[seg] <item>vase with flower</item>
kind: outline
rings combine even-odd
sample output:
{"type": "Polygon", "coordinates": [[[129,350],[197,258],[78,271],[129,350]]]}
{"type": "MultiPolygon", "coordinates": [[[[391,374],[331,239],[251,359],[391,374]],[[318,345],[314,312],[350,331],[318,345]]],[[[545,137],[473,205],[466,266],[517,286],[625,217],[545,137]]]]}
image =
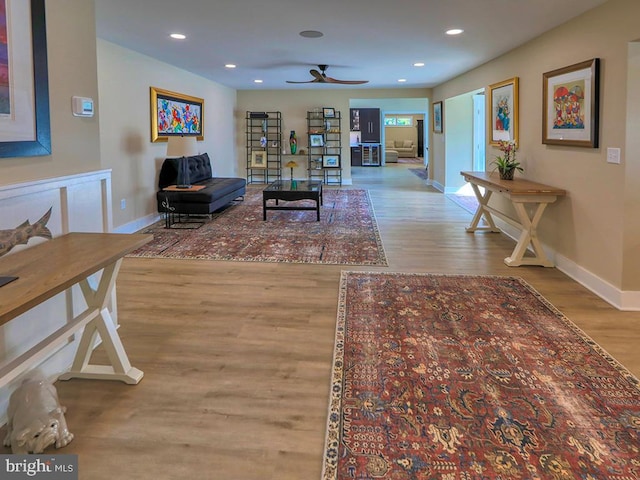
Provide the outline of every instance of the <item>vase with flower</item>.
{"type": "Polygon", "coordinates": [[[498,141],[498,147],[502,154],[496,157],[492,163],[498,171],[501,179],[506,180],[513,180],[515,171],[517,170],[521,172],[524,170],[516,159],[516,147],[515,142],[511,141],[498,141]]]}

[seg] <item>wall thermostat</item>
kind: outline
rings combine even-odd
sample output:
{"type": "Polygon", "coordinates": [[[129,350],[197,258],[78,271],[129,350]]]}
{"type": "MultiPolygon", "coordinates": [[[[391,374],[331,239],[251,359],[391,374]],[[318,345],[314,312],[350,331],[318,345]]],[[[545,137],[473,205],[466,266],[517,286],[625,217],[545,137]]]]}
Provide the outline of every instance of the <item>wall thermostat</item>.
{"type": "Polygon", "coordinates": [[[74,116],[88,117],[92,117],[94,114],[94,104],[93,99],[84,97],[72,96],[72,112],[74,116]]]}

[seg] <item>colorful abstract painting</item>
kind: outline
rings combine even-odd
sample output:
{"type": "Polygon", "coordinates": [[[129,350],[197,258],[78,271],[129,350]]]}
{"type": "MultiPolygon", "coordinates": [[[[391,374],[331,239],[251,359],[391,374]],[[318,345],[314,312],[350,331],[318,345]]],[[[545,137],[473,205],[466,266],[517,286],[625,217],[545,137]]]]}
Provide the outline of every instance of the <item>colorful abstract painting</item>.
{"type": "Polygon", "coordinates": [[[599,71],[599,58],[594,58],[589,60],[552,71],[543,74],[543,144],[566,145],[597,148],[599,140],[599,92],[600,88],[599,71]]]}
{"type": "Polygon", "coordinates": [[[179,134],[187,135],[197,135],[199,141],[204,140],[204,128],[203,124],[204,116],[204,99],[162,89],[150,86],[151,100],[151,142],[167,141],[168,136],[179,134]]]}
{"type": "Polygon", "coordinates": [[[574,129],[585,129],[585,114],[584,103],[585,81],[583,79],[568,83],[562,83],[554,85],[553,90],[553,96],[555,112],[555,117],[553,129],[563,129],[567,128],[574,129]]]}
{"type": "Polygon", "coordinates": [[[9,54],[7,29],[6,0],[0,0],[0,115],[8,115],[11,113],[10,90],[9,62],[8,58],[9,54]]]}
{"type": "Polygon", "coordinates": [[[513,142],[517,144],[518,140],[518,78],[516,77],[489,86],[489,105],[491,109],[489,130],[491,133],[490,144],[497,145],[502,141],[513,142]]]}
{"type": "Polygon", "coordinates": [[[165,134],[185,133],[196,134],[201,133],[200,123],[201,113],[200,105],[164,98],[158,98],[158,134],[165,134]]]}

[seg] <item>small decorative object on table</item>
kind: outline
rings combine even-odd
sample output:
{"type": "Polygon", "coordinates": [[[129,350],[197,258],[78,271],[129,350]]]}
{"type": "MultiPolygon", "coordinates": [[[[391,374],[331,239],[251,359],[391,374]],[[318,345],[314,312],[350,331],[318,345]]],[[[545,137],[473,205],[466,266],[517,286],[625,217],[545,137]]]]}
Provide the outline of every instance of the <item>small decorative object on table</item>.
{"type": "Polygon", "coordinates": [[[501,179],[506,180],[513,180],[514,176],[515,170],[524,171],[520,164],[516,159],[516,146],[514,141],[498,141],[498,147],[503,153],[503,155],[497,157],[492,163],[498,171],[501,179]]]}
{"type": "Polygon", "coordinates": [[[291,181],[291,188],[294,189],[297,187],[297,183],[293,176],[293,169],[299,165],[293,160],[291,160],[285,165],[286,167],[291,169],[290,179],[291,181]]]}
{"type": "Polygon", "coordinates": [[[50,445],[55,444],[55,448],[62,448],[71,442],[75,436],[68,430],[64,414],[67,409],[60,405],[56,389],[53,384],[40,375],[25,379],[21,385],[12,393],[7,412],[7,432],[4,442],[4,446],[11,446],[13,454],[40,454],[50,445]]]}
{"type": "Polygon", "coordinates": [[[297,141],[296,134],[294,130],[291,130],[289,140],[291,154],[295,154],[297,150],[297,141]]]}

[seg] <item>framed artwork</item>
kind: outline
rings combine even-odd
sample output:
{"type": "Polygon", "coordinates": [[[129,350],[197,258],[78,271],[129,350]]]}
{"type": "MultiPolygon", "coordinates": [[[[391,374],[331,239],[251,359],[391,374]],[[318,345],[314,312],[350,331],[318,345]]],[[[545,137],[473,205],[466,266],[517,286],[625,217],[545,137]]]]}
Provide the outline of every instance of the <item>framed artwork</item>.
{"type": "Polygon", "coordinates": [[[0,97],[0,158],[51,155],[50,114],[48,80],[46,24],[44,0],[34,0],[19,2],[12,2],[11,9],[7,9],[7,0],[0,0],[2,22],[0,22],[0,97]],[[24,92],[24,95],[14,95],[15,91],[24,92]],[[9,58],[15,59],[10,63],[9,58]]]}
{"type": "Polygon", "coordinates": [[[251,154],[250,168],[262,168],[267,169],[267,151],[253,151],[251,154]]]}
{"type": "Polygon", "coordinates": [[[518,77],[512,78],[489,86],[488,105],[489,103],[488,118],[489,125],[487,131],[490,132],[489,144],[494,145],[498,145],[500,141],[514,142],[517,148],[518,142],[518,124],[519,108],[518,77]]]}
{"type": "Polygon", "coordinates": [[[545,73],[543,75],[543,127],[542,144],[548,144],[598,148],[599,118],[599,59],[595,58],[580,63],[545,73]]]}
{"type": "Polygon", "coordinates": [[[433,133],[443,133],[443,101],[433,103],[432,108],[432,115],[433,133]]]}
{"type": "Polygon", "coordinates": [[[323,147],[324,145],[324,136],[320,134],[310,134],[309,145],[311,147],[323,147]]]}
{"type": "Polygon", "coordinates": [[[325,168],[339,168],[340,166],[340,155],[323,155],[322,158],[322,166],[325,168]]]}
{"type": "Polygon", "coordinates": [[[204,100],[199,98],[153,87],[150,87],[151,107],[151,142],[166,141],[168,135],[182,134],[187,135],[196,135],[200,141],[204,139],[203,128],[204,100]]]}
{"type": "Polygon", "coordinates": [[[335,116],[335,110],[334,108],[324,107],[323,110],[323,117],[328,118],[334,118],[335,116]]]}

